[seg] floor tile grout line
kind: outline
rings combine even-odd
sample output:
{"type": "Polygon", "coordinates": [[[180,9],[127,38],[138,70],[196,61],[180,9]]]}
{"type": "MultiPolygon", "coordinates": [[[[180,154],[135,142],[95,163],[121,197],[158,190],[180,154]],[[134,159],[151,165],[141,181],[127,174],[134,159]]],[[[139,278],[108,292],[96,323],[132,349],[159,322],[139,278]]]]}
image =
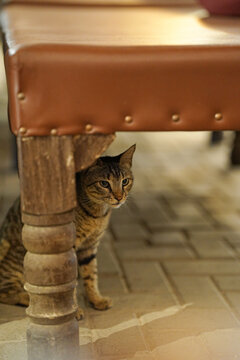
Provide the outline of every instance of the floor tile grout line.
{"type": "Polygon", "coordinates": [[[182,296],[178,290],[172,278],[166,269],[164,265],[164,264],[161,263],[163,262],[159,262],[158,264],[161,269],[166,280],[166,282],[169,288],[170,292],[173,296],[175,300],[177,305],[181,306],[185,304],[185,302],[182,296]]]}
{"type": "Polygon", "coordinates": [[[228,239],[227,236],[225,236],[223,235],[222,239],[225,244],[230,248],[232,249],[234,257],[233,255],[233,258],[238,260],[240,259],[240,255],[237,253],[236,249],[228,239]]]}
{"type": "MultiPolygon", "coordinates": [[[[113,241],[110,242],[110,247],[117,263],[119,268],[121,272],[121,274],[122,280],[123,280],[126,287],[127,292],[130,293],[131,293],[131,287],[128,281],[127,277],[125,273],[124,267],[116,249],[115,250],[115,245],[113,241]]],[[[113,229],[112,228],[110,224],[109,229],[112,234],[113,238],[115,241],[116,243],[116,236],[113,229]]]]}
{"type": "Polygon", "coordinates": [[[196,259],[201,259],[201,257],[197,250],[193,245],[190,240],[190,235],[188,230],[183,230],[182,233],[184,234],[186,241],[187,246],[188,246],[195,256],[196,259]]]}
{"type": "Polygon", "coordinates": [[[212,275],[209,275],[209,278],[218,294],[221,296],[222,300],[225,304],[228,309],[240,325],[240,320],[239,315],[235,309],[230,303],[226,296],[222,291],[217,282],[212,275]]]}

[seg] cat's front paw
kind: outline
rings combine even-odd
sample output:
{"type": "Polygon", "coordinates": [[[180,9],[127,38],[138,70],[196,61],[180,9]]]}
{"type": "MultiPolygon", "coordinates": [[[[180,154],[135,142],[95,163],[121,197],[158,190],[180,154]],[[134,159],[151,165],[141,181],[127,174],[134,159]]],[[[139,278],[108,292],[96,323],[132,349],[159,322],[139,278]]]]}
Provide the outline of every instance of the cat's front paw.
{"type": "Polygon", "coordinates": [[[84,319],[84,314],[83,310],[79,307],[78,307],[75,318],[79,321],[84,319]]]}
{"type": "Polygon", "coordinates": [[[99,297],[95,299],[93,300],[95,301],[90,301],[90,303],[93,307],[94,309],[99,310],[106,310],[110,308],[111,308],[113,303],[111,298],[107,297],[99,297]]]}

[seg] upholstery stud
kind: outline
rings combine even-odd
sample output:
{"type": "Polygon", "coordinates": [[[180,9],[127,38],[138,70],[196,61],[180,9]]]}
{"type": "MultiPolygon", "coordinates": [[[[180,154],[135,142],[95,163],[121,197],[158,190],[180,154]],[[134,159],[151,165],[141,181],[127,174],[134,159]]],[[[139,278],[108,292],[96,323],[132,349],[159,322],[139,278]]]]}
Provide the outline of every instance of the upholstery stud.
{"type": "Polygon", "coordinates": [[[90,132],[93,128],[94,127],[90,124],[87,124],[85,127],[85,131],[88,132],[90,132]]]}
{"type": "Polygon", "coordinates": [[[25,94],[23,92],[19,92],[17,95],[17,98],[20,100],[24,100],[25,98],[25,94]]]}
{"type": "Polygon", "coordinates": [[[217,121],[219,121],[223,119],[223,115],[220,113],[216,113],[215,116],[214,116],[217,121]]]}
{"type": "Polygon", "coordinates": [[[27,131],[26,128],[22,127],[20,127],[19,132],[20,135],[25,135],[27,131]]]}
{"type": "Polygon", "coordinates": [[[124,117],[126,118],[124,119],[126,123],[130,124],[131,122],[132,124],[133,120],[132,116],[128,115],[124,117]]]}
{"type": "Polygon", "coordinates": [[[54,135],[52,136],[57,135],[57,129],[52,129],[50,133],[52,134],[50,135],[54,135]]]}
{"type": "Polygon", "coordinates": [[[173,114],[172,117],[172,121],[176,123],[180,121],[180,115],[178,114],[173,114]]]}

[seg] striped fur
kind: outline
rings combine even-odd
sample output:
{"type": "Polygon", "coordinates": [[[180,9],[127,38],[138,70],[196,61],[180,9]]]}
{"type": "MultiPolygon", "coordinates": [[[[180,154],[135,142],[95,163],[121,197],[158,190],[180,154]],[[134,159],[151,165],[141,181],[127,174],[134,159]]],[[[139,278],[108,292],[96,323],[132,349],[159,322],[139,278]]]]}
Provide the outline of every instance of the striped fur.
{"type": "MultiPolygon", "coordinates": [[[[125,202],[133,183],[133,177],[131,169],[132,163],[132,159],[135,149],[135,144],[125,152],[115,157],[103,157],[97,160],[92,166],[76,175],[77,193],[78,206],[75,210],[76,240],[75,247],[79,265],[79,271],[84,283],[85,292],[90,304],[96,309],[101,310],[105,310],[111,306],[111,299],[102,297],[98,289],[97,250],[100,240],[108,224],[112,209],[120,206],[125,202]]],[[[0,230],[0,302],[10,304],[17,304],[28,305],[28,295],[24,290],[23,260],[25,253],[21,237],[22,226],[20,214],[20,201],[18,198],[10,209],[4,221],[0,230]]]]}

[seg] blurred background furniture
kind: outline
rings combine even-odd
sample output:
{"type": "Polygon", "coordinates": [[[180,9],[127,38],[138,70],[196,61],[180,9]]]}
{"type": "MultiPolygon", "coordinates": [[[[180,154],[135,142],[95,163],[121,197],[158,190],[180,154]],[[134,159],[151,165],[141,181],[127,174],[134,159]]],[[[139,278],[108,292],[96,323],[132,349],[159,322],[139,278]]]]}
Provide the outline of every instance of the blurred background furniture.
{"type": "Polygon", "coordinates": [[[9,112],[11,129],[17,138],[21,192],[22,218],[24,224],[23,239],[27,252],[25,261],[26,289],[30,296],[30,305],[27,312],[31,319],[28,335],[28,347],[29,359],[47,358],[52,359],[78,358],[78,325],[75,319],[77,308],[75,293],[77,268],[76,258],[72,247],[74,243],[74,227],[72,222],[76,205],[75,186],[75,172],[87,167],[104,151],[114,138],[114,133],[118,131],[155,131],[238,130],[240,107],[238,96],[240,88],[240,22],[234,18],[214,18],[192,1],[142,1],[138,0],[116,1],[53,1],[10,1],[3,9],[2,16],[5,62],[9,96],[9,112]]]}
{"type": "Polygon", "coordinates": [[[199,0],[201,4],[209,10],[211,14],[224,15],[240,15],[240,4],[239,0],[199,0]]]}

